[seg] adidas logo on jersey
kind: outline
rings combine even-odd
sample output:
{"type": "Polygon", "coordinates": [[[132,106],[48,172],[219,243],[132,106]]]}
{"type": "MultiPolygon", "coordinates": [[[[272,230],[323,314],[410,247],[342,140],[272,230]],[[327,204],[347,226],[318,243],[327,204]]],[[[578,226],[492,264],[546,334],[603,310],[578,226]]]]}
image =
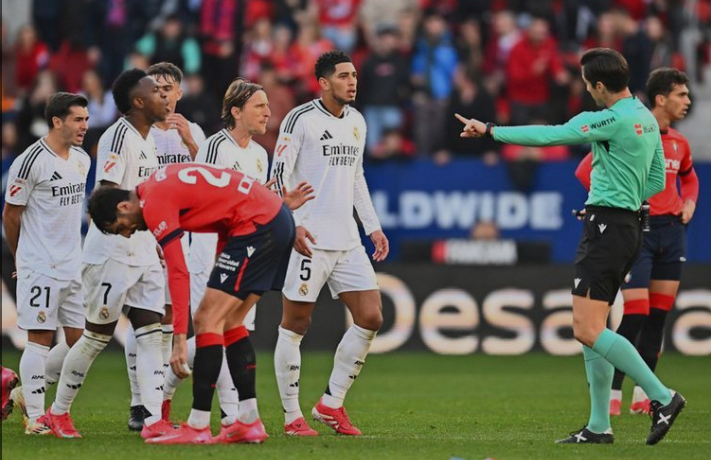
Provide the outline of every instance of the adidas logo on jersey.
{"type": "Polygon", "coordinates": [[[145,152],[141,151],[140,155],[139,156],[140,159],[145,160],[147,159],[147,154],[146,156],[145,152]]]}
{"type": "Polygon", "coordinates": [[[50,180],[51,181],[61,180],[62,178],[62,177],[59,173],[55,171],[51,177],[50,180]]]}
{"type": "Polygon", "coordinates": [[[334,139],[333,138],[333,136],[328,132],[330,131],[326,130],[323,135],[322,135],[320,139],[321,141],[326,140],[334,139]]]}

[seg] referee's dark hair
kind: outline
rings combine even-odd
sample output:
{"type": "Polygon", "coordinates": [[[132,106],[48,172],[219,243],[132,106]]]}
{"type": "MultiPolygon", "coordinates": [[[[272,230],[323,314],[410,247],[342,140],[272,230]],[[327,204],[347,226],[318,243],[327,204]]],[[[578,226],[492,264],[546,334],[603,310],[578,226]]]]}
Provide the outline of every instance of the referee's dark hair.
{"type": "Polygon", "coordinates": [[[580,60],[583,76],[594,87],[599,81],[606,87],[608,91],[615,93],[622,91],[628,86],[629,80],[629,67],[627,62],[623,56],[615,50],[608,48],[593,48],[584,53],[580,60]]]}
{"type": "Polygon", "coordinates": [[[158,76],[171,77],[173,81],[179,84],[181,83],[183,78],[183,74],[179,67],[172,63],[163,61],[152,65],[146,71],[147,75],[152,76],[158,76]]]}
{"type": "Polygon", "coordinates": [[[88,99],[83,95],[65,92],[59,92],[52,95],[47,102],[44,113],[45,119],[50,130],[53,129],[53,118],[56,117],[64,120],[70,112],[71,107],[78,106],[85,108],[88,106],[88,99]]]}
{"type": "Polygon", "coordinates": [[[656,96],[659,95],[668,96],[674,88],[675,85],[680,86],[689,84],[689,78],[685,73],[677,69],[667,67],[663,67],[654,70],[650,75],[646,84],[646,88],[648,100],[652,107],[656,106],[656,96]]]}
{"type": "Polygon", "coordinates": [[[224,96],[221,114],[221,118],[226,128],[231,131],[235,126],[235,121],[231,111],[234,106],[241,110],[249,99],[258,91],[263,90],[262,86],[240,77],[238,77],[231,82],[224,96]]]}
{"type": "Polygon", "coordinates": [[[315,74],[317,81],[321,78],[328,78],[335,72],[337,64],[348,62],[352,62],[352,59],[345,53],[339,50],[333,50],[322,54],[318,59],[315,65],[315,74]]]}
{"type": "Polygon", "coordinates": [[[130,191],[111,186],[99,186],[94,190],[89,199],[88,204],[88,211],[93,222],[100,231],[105,234],[110,234],[106,229],[117,220],[117,208],[118,204],[124,201],[129,201],[130,191]]]}
{"type": "Polygon", "coordinates": [[[143,70],[134,68],[121,73],[113,83],[112,92],[116,105],[120,113],[124,115],[128,114],[133,107],[132,102],[132,94],[135,88],[137,87],[140,80],[146,77],[147,73],[143,70]]]}

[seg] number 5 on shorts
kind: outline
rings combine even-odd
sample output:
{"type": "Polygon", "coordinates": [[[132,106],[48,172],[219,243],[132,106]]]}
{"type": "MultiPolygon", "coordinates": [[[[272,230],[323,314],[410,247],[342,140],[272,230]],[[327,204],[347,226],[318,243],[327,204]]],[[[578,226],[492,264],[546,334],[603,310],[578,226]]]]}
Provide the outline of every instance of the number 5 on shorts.
{"type": "Polygon", "coordinates": [[[311,260],[309,259],[302,259],[301,264],[301,268],[300,279],[303,281],[307,281],[310,279],[311,275],[311,267],[310,269],[311,260]]]}

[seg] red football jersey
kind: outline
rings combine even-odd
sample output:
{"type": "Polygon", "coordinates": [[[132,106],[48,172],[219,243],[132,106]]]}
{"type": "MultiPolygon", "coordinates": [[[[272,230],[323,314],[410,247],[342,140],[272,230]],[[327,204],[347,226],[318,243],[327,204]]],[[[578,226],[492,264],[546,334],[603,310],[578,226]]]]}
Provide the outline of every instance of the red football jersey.
{"type": "MultiPolygon", "coordinates": [[[[677,130],[671,128],[661,134],[666,166],[666,185],[664,190],[649,199],[650,207],[650,215],[663,215],[668,214],[677,215],[681,214],[685,200],[690,199],[696,203],[698,196],[698,178],[694,171],[689,144],[685,137],[677,130]],[[681,183],[681,191],[679,191],[677,184],[677,177],[681,183]]],[[[575,172],[576,176],[586,189],[590,189],[590,176],[592,169],[592,155],[590,152],[581,162],[575,172]]]]}
{"type": "Polygon", "coordinates": [[[180,239],[184,231],[203,233],[218,233],[219,239],[217,250],[218,255],[229,237],[245,235],[255,232],[258,226],[270,222],[278,213],[282,205],[282,200],[278,195],[259,184],[257,180],[237,171],[196,164],[185,163],[169,165],[159,170],[136,188],[145,223],[163,249],[168,272],[168,281],[173,303],[175,333],[187,333],[187,326],[189,295],[189,277],[180,239]]]}
{"type": "MultiPolygon", "coordinates": [[[[685,137],[678,131],[670,127],[667,132],[661,134],[663,146],[666,166],[666,186],[664,190],[650,198],[650,215],[655,215],[672,214],[676,215],[680,214],[683,208],[684,202],[678,190],[677,185],[677,179],[679,175],[689,174],[692,170],[693,166],[689,144],[685,137]]],[[[696,201],[697,196],[690,197],[696,201]]],[[[690,198],[685,195],[683,198],[690,198]]]]}

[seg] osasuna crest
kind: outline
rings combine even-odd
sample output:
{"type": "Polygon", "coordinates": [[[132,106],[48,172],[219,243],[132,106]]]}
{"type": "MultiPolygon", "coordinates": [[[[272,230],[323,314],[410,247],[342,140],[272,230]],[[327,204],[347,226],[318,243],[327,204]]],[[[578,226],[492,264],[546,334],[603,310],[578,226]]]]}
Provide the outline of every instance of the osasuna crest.
{"type": "Polygon", "coordinates": [[[360,140],[360,134],[357,126],[354,126],[353,133],[354,137],[356,140],[360,140]]]}

